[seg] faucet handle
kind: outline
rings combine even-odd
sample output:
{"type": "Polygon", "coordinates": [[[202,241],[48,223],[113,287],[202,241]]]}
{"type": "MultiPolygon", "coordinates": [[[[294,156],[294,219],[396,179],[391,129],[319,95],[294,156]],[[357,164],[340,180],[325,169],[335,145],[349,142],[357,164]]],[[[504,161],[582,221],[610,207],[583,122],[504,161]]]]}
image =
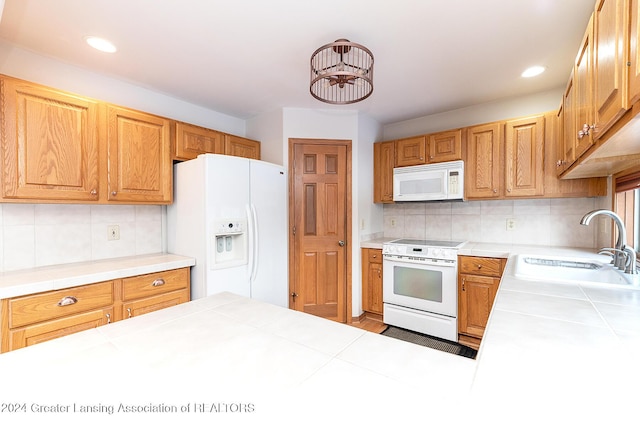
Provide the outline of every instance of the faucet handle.
{"type": "Polygon", "coordinates": [[[628,274],[638,274],[638,270],[636,264],[636,260],[637,256],[636,252],[634,248],[629,246],[624,247],[625,258],[626,256],[625,270],[624,272],[628,274]]]}

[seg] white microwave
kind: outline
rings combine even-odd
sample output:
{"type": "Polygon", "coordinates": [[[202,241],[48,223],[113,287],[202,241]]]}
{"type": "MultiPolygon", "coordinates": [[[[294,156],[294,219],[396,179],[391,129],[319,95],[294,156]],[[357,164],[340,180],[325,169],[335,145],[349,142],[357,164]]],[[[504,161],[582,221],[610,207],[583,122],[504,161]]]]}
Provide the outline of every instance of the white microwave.
{"type": "Polygon", "coordinates": [[[464,164],[462,160],[457,161],[445,162],[413,166],[393,168],[393,201],[427,201],[464,200],[464,164]]]}

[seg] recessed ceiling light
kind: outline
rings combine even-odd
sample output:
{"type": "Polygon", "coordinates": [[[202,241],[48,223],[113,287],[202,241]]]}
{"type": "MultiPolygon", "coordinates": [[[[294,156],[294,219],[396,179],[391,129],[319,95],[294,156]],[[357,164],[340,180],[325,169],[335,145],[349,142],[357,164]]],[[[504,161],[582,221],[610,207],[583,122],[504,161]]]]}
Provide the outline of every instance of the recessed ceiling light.
{"type": "Polygon", "coordinates": [[[544,72],[545,71],[545,67],[541,66],[532,66],[525,70],[521,75],[523,77],[533,77],[538,75],[544,72]]]}
{"type": "Polygon", "coordinates": [[[86,42],[92,47],[103,52],[112,53],[117,51],[116,47],[109,41],[105,39],[98,37],[93,36],[85,37],[86,42]]]}

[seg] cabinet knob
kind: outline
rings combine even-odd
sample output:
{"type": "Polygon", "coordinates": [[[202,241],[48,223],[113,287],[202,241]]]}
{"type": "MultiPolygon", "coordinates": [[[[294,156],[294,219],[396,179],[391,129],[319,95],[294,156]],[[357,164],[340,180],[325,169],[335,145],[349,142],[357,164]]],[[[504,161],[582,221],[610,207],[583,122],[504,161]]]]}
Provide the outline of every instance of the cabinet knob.
{"type": "Polygon", "coordinates": [[[510,187],[509,189],[508,187],[507,192],[509,192],[510,194],[511,190],[510,187]]]}
{"type": "Polygon", "coordinates": [[[497,189],[494,188],[493,191],[493,193],[497,193],[497,189]]]}
{"type": "Polygon", "coordinates": [[[482,267],[481,263],[480,265],[479,263],[477,266],[478,269],[481,269],[482,267]]]}
{"type": "Polygon", "coordinates": [[[96,189],[92,189],[90,192],[90,193],[92,196],[96,196],[98,194],[96,189]]]}
{"type": "Polygon", "coordinates": [[[117,195],[117,191],[112,191],[111,194],[112,196],[116,196],[117,195]]]}

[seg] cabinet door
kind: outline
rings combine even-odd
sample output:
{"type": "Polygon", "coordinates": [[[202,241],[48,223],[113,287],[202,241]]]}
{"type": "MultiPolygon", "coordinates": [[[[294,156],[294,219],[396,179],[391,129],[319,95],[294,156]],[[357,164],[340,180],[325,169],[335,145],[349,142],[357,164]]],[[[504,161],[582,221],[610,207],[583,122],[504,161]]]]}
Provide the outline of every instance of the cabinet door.
{"type": "Polygon", "coordinates": [[[176,159],[183,160],[195,159],[199,154],[209,153],[220,154],[224,154],[224,134],[216,131],[184,123],[178,122],[175,125],[175,135],[174,137],[175,151],[174,155],[176,159]]]}
{"type": "Polygon", "coordinates": [[[594,59],[593,67],[595,128],[593,130],[593,138],[597,139],[613,125],[626,111],[628,104],[627,78],[629,67],[627,66],[628,56],[629,0],[599,0],[596,4],[593,23],[594,59]]]}
{"type": "Polygon", "coordinates": [[[545,165],[544,172],[544,198],[573,197],[587,197],[602,196],[606,195],[607,187],[607,178],[590,178],[568,179],[559,179],[558,176],[564,169],[563,156],[563,137],[564,133],[563,122],[563,111],[562,106],[555,116],[551,113],[545,114],[545,150],[544,161],[545,165]]]}
{"type": "Polygon", "coordinates": [[[19,80],[2,77],[2,145],[3,183],[2,194],[5,198],[70,201],[98,201],[98,195],[98,108],[96,102],[19,80]]]}
{"type": "Polygon", "coordinates": [[[75,333],[101,326],[111,322],[113,318],[113,308],[109,307],[102,309],[94,310],[28,326],[7,331],[8,339],[2,343],[7,345],[1,351],[5,352],[18,349],[75,333]]]}
{"type": "Polygon", "coordinates": [[[640,0],[630,0],[630,15],[629,64],[629,74],[628,79],[629,83],[628,92],[628,107],[640,100],[640,0]]]}
{"type": "Polygon", "coordinates": [[[225,135],[225,154],[240,157],[260,159],[260,142],[231,135],[225,135]]]}
{"type": "Polygon", "coordinates": [[[375,143],[374,146],[374,203],[393,203],[393,170],[395,163],[395,145],[394,141],[375,143]]]}
{"type": "Polygon", "coordinates": [[[368,312],[382,315],[383,311],[382,290],[382,251],[377,249],[362,249],[363,265],[363,287],[362,291],[363,301],[363,310],[368,312]]]}
{"type": "Polygon", "coordinates": [[[108,127],[107,141],[108,145],[108,201],[166,204],[172,202],[172,163],[170,151],[170,120],[148,114],[109,105],[107,109],[108,127]]]}
{"type": "Polygon", "coordinates": [[[395,153],[396,167],[410,166],[424,164],[426,163],[426,136],[420,136],[416,137],[402,139],[395,141],[395,147],[396,151],[395,153]]]}
{"type": "Polygon", "coordinates": [[[574,156],[577,160],[593,143],[593,137],[592,126],[594,126],[593,99],[593,14],[581,43],[577,59],[576,57],[574,80],[575,123],[574,134],[576,139],[574,156]]]}
{"type": "Polygon", "coordinates": [[[483,198],[487,199],[500,197],[502,193],[501,187],[502,177],[502,162],[501,157],[502,135],[502,124],[498,123],[484,125],[467,128],[466,142],[467,146],[467,158],[465,164],[465,197],[470,199],[477,198],[483,198]]]}
{"type": "Polygon", "coordinates": [[[562,116],[563,120],[563,130],[562,145],[561,149],[562,153],[562,160],[561,171],[565,170],[572,165],[576,158],[575,152],[576,154],[577,134],[576,115],[575,102],[574,71],[572,71],[563,95],[563,102],[562,106],[563,112],[562,116]]]}
{"type": "Polygon", "coordinates": [[[462,130],[453,130],[430,135],[429,134],[428,139],[429,162],[438,162],[460,160],[462,159],[462,130]]]}
{"type": "Polygon", "coordinates": [[[496,294],[500,282],[500,278],[462,274],[459,277],[459,333],[476,337],[480,339],[483,335],[496,294]]]}
{"type": "Polygon", "coordinates": [[[530,196],[544,196],[544,145],[545,141],[544,116],[533,117],[510,121],[506,122],[505,151],[505,196],[509,197],[530,196]]]}
{"type": "Polygon", "coordinates": [[[187,288],[186,290],[170,292],[163,294],[137,300],[125,303],[122,306],[122,319],[126,319],[184,303],[190,300],[189,290],[187,288]]]}

